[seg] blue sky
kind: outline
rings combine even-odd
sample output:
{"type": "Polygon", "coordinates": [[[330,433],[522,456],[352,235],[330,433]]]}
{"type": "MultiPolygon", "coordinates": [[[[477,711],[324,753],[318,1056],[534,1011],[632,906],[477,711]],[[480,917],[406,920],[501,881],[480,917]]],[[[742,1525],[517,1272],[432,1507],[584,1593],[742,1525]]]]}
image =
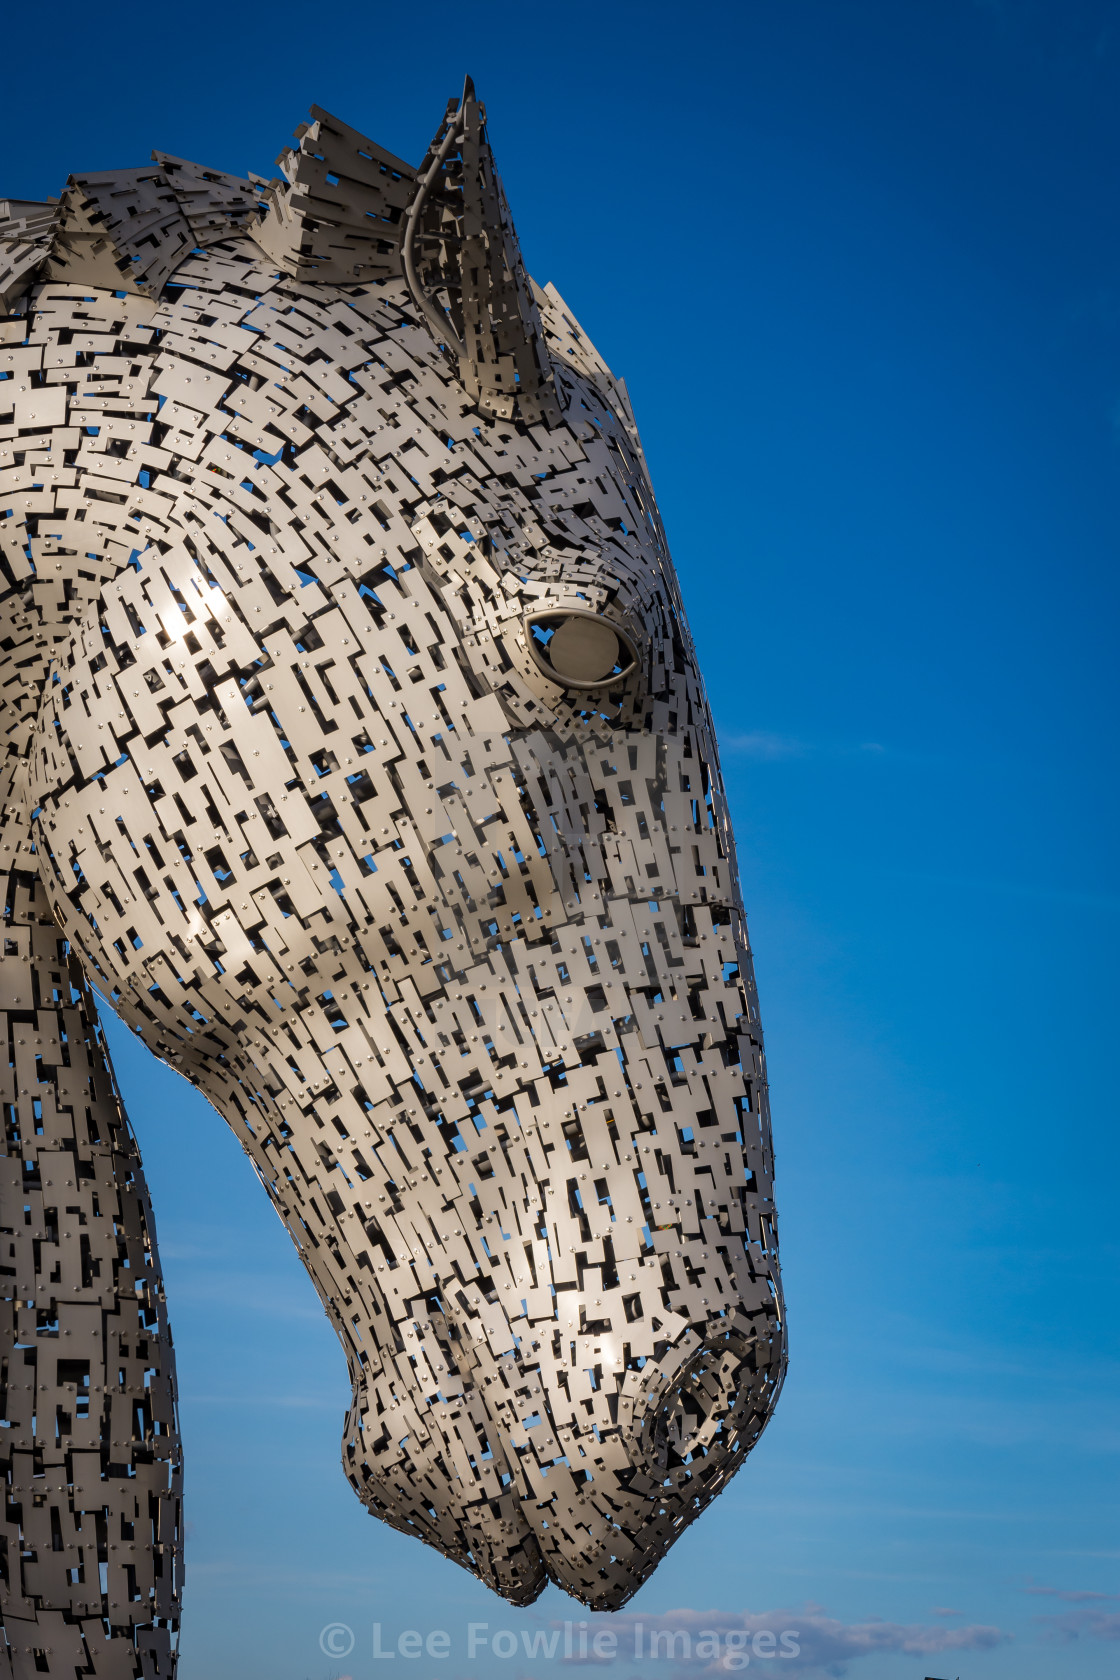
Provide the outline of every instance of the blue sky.
{"type": "MultiPolygon", "coordinates": [[[[329,8],[79,6],[63,0],[44,27],[28,8],[8,21],[3,191],[34,198],[58,192],[68,172],[144,162],[152,146],[227,168],[266,172],[313,100],[415,160],[467,69],[477,81],[531,271],[555,283],[632,392],[721,731],[768,1038],[793,1358],[783,1401],[746,1469],[670,1555],[616,1627],[615,1680],[678,1680],[705,1667],[634,1657],[634,1620],[649,1630],[797,1631],[800,1657],[752,1655],[750,1671],[892,1680],[1104,1680],[1120,1651],[1116,1388],[1116,984],[1116,603],[1120,420],[1120,6],[1100,0],[741,0],[735,6],[646,3],[329,8]]],[[[556,1591],[520,1614],[360,1511],[337,1466],[345,1367],[318,1303],[246,1162],[213,1112],[116,1029],[118,1067],[152,1180],[181,1372],[191,1525],[182,1680],[393,1680],[549,1680],[563,1665],[465,1647],[469,1621],[530,1634],[579,1611],[556,1591]],[[449,1630],[448,1656],[373,1658],[373,1623],[389,1651],[402,1630],[449,1630]],[[320,1649],[326,1623],[353,1628],[353,1652],[320,1649]]]]}

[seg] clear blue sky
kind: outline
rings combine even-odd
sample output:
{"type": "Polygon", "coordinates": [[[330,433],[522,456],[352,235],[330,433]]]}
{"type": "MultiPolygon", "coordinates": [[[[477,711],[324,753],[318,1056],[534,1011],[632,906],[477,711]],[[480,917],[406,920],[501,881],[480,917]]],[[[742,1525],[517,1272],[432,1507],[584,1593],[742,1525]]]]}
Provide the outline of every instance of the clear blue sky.
{"type": "MultiPolygon", "coordinates": [[[[152,145],[226,168],[264,172],[313,100],[416,160],[467,69],[477,80],[531,271],[556,284],[632,392],[721,729],[768,1035],[793,1360],[784,1400],[747,1468],[672,1553],[633,1605],[636,1616],[799,1630],[800,1658],[752,1658],[750,1674],[849,1674],[857,1680],[1105,1680],[1120,1655],[1120,1532],[1116,1517],[1116,941],[1116,565],[1120,501],[1120,6],[1076,0],[740,0],[738,4],[519,4],[117,6],[62,4],[7,19],[3,193],[56,194],[69,172],[144,162],[152,145]]],[[[560,1677],[560,1664],[464,1653],[467,1621],[527,1631],[578,1611],[556,1591],[520,1614],[359,1510],[337,1467],[345,1368],[320,1308],[248,1166],[214,1114],[116,1029],[118,1065],[152,1180],[181,1367],[190,1525],[183,1680],[560,1677]],[[447,1659],[372,1658],[372,1622],[389,1650],[401,1629],[450,1630],[447,1659]],[[326,1622],[354,1627],[354,1652],[333,1659],[318,1646],[326,1622]]],[[[703,1670],[619,1657],[610,1680],[671,1680],[703,1670]]]]}

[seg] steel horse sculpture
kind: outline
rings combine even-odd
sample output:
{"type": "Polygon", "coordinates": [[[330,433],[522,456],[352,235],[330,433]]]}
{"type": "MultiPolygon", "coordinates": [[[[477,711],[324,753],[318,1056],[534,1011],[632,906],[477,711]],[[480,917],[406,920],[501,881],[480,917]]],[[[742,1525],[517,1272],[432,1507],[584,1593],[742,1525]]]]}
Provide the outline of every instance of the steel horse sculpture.
{"type": "Polygon", "coordinates": [[[237,178],[156,152],[149,167],[70,178],[59,200],[0,210],[0,504],[4,919],[0,981],[7,1031],[2,1172],[3,1674],[172,1675],[181,1595],[181,1471],[173,1357],[148,1192],[93,1007],[95,986],[153,1051],[203,1091],[239,1137],[299,1251],[345,1350],[354,1389],[341,1444],[345,1473],[371,1513],[455,1560],[514,1604],[529,1604],[550,1580],[594,1609],[619,1608],[745,1459],[774,1406],[785,1364],[767,1094],[757,1001],[713,728],[628,399],[554,290],[529,279],[470,82],[416,170],[317,107],[272,181],[237,178]]]}

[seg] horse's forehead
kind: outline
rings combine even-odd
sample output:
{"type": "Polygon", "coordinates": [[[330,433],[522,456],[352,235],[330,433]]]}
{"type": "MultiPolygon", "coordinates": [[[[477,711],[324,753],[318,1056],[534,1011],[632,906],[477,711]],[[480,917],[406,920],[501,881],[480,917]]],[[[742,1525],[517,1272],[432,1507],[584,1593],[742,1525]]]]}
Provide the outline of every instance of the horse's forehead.
{"type": "MultiPolygon", "coordinates": [[[[559,377],[565,410],[555,425],[532,427],[491,418],[465,400],[463,390],[422,330],[411,319],[403,286],[392,281],[361,289],[300,285],[268,272],[245,240],[220,252],[197,252],[183,265],[153,322],[159,332],[147,354],[158,363],[177,358],[194,394],[212,391],[219,376],[189,365],[208,355],[215,326],[208,312],[220,308],[226,333],[239,352],[230,379],[251,377],[268,392],[290,375],[307,379],[346,406],[357,427],[340,438],[321,434],[309,440],[332,452],[339,443],[347,460],[397,454],[415,441],[448,457],[440,495],[454,513],[457,489],[466,486],[480,524],[532,527],[537,536],[567,538],[573,498],[566,484],[555,499],[551,481],[575,470],[589,486],[597,480],[631,485],[637,480],[651,513],[656,509],[623,385],[613,377],[553,288],[541,293],[543,318],[550,337],[568,360],[559,377]],[[478,485],[501,484],[498,500],[477,502],[478,485]],[[376,369],[371,379],[357,362],[376,369]]],[[[236,411],[239,399],[233,385],[221,406],[236,411]]],[[[633,550],[636,526],[614,541],[633,550]]],[[[406,485],[396,486],[399,500],[409,501],[406,485]]],[[[391,500],[395,491],[381,484],[380,492],[391,500]]]]}

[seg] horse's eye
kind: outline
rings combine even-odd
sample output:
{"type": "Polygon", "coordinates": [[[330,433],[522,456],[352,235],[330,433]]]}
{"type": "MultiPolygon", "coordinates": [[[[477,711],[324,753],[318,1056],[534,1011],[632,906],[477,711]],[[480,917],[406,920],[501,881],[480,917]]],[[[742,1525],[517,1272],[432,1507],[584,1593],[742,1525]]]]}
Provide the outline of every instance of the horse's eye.
{"type": "Polygon", "coordinates": [[[620,627],[595,613],[580,608],[567,611],[535,615],[526,620],[526,639],[534,658],[546,675],[568,687],[585,688],[599,687],[628,676],[637,665],[637,655],[632,644],[620,627]]]}

